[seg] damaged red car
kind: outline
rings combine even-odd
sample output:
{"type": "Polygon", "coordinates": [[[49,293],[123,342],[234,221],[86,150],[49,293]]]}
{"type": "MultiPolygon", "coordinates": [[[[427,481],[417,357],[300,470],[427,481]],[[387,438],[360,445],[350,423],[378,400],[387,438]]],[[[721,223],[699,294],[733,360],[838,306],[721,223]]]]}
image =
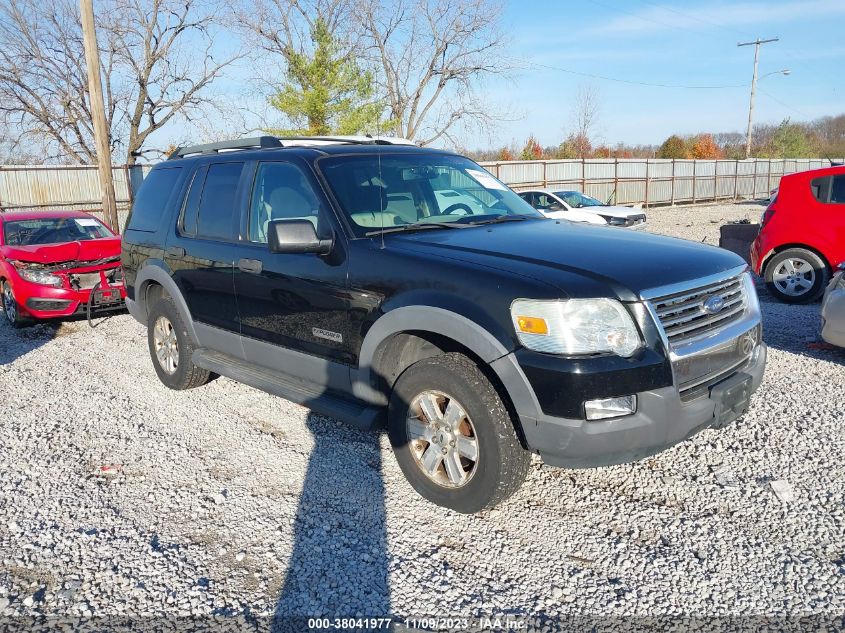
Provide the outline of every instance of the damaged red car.
{"type": "Polygon", "coordinates": [[[125,295],[120,258],[120,237],[92,215],[74,211],[0,213],[0,304],[8,322],[17,327],[34,320],[103,312],[122,308],[125,295]]]}

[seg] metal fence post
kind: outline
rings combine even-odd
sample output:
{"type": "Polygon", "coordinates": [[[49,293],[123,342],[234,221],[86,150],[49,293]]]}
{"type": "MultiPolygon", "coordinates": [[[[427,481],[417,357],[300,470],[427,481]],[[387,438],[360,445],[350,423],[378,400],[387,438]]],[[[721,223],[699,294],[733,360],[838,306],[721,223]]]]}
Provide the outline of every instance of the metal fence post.
{"type": "Polygon", "coordinates": [[[645,187],[645,207],[648,207],[649,201],[649,167],[650,163],[649,159],[646,159],[645,187]]]}
{"type": "Polygon", "coordinates": [[[739,161],[735,159],[734,187],[734,191],[733,200],[737,200],[738,196],[738,184],[739,176],[738,169],[739,161]]]}
{"type": "Polygon", "coordinates": [[[619,183],[618,172],[618,157],[614,156],[614,188],[613,190],[614,204],[618,204],[618,187],[619,183]]]}
{"type": "Polygon", "coordinates": [[[585,164],[585,160],[582,156],[581,160],[582,164],[582,168],[581,191],[586,194],[585,188],[586,190],[586,181],[585,164]]]}
{"type": "Polygon", "coordinates": [[[672,160],[672,165],[670,183],[671,190],[670,197],[670,204],[674,207],[675,201],[675,190],[676,168],[676,163],[674,157],[672,160]]]}
{"type": "Polygon", "coordinates": [[[547,161],[544,160],[542,164],[543,164],[543,186],[544,188],[548,186],[547,173],[547,161]]]}
{"type": "Polygon", "coordinates": [[[771,159],[768,159],[767,172],[767,188],[766,193],[770,192],[772,187],[771,186],[771,178],[772,174],[771,169],[771,159]]]}
{"type": "Polygon", "coordinates": [[[692,203],[695,204],[696,202],[696,186],[697,178],[696,180],[697,172],[697,160],[693,160],[693,165],[692,188],[692,203]]]}
{"type": "Polygon", "coordinates": [[[755,157],[754,162],[753,182],[752,193],[752,198],[756,200],[757,194],[757,187],[758,167],[759,161],[755,157]]]}

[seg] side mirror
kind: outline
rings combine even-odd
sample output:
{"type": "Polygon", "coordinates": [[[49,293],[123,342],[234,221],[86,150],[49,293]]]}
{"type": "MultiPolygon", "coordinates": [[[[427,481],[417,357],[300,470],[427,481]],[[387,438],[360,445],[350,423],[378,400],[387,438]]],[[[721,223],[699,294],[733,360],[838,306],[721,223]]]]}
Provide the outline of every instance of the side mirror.
{"type": "Polygon", "coordinates": [[[563,210],[563,206],[561,204],[557,203],[552,203],[547,209],[547,210],[552,211],[559,211],[563,210]]]}
{"type": "Polygon", "coordinates": [[[268,246],[271,253],[312,253],[322,255],[330,254],[334,244],[334,237],[327,239],[319,239],[313,224],[308,220],[298,219],[290,220],[273,220],[269,222],[267,231],[268,239],[268,246]]]}

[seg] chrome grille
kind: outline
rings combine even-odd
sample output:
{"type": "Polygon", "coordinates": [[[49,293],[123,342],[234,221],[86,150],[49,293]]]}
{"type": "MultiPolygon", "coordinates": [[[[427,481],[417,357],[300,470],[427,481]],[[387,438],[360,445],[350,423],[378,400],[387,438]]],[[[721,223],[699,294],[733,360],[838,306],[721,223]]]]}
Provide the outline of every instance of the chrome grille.
{"type": "Polygon", "coordinates": [[[680,343],[701,337],[741,319],[746,307],[746,299],[742,274],[728,279],[697,288],[657,298],[651,301],[653,309],[663,328],[670,344],[674,346],[680,343]],[[705,310],[704,303],[714,297],[720,297],[723,303],[719,310],[712,313],[705,310]]]}

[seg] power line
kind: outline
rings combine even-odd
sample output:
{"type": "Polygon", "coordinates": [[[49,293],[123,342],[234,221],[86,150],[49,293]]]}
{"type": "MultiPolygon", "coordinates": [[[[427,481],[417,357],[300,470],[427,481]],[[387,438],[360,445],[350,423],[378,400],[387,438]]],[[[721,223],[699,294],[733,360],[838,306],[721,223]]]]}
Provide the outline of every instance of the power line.
{"type": "Polygon", "coordinates": [[[713,22],[697,16],[648,0],[644,0],[646,4],[665,10],[698,22],[719,28],[727,32],[742,35],[747,35],[747,34],[735,29],[716,22],[713,22]]]}
{"type": "Polygon", "coordinates": [[[765,96],[779,104],[784,107],[795,112],[800,115],[808,119],[812,119],[812,117],[806,113],[790,105],[775,97],[771,94],[761,89],[759,91],[765,96]]]}
{"type": "Polygon", "coordinates": [[[608,81],[640,86],[673,89],[689,89],[693,90],[724,89],[747,87],[747,83],[720,85],[691,85],[644,82],[613,77],[583,72],[565,68],[533,62],[528,62],[530,65],[575,75],[608,81]]]}

